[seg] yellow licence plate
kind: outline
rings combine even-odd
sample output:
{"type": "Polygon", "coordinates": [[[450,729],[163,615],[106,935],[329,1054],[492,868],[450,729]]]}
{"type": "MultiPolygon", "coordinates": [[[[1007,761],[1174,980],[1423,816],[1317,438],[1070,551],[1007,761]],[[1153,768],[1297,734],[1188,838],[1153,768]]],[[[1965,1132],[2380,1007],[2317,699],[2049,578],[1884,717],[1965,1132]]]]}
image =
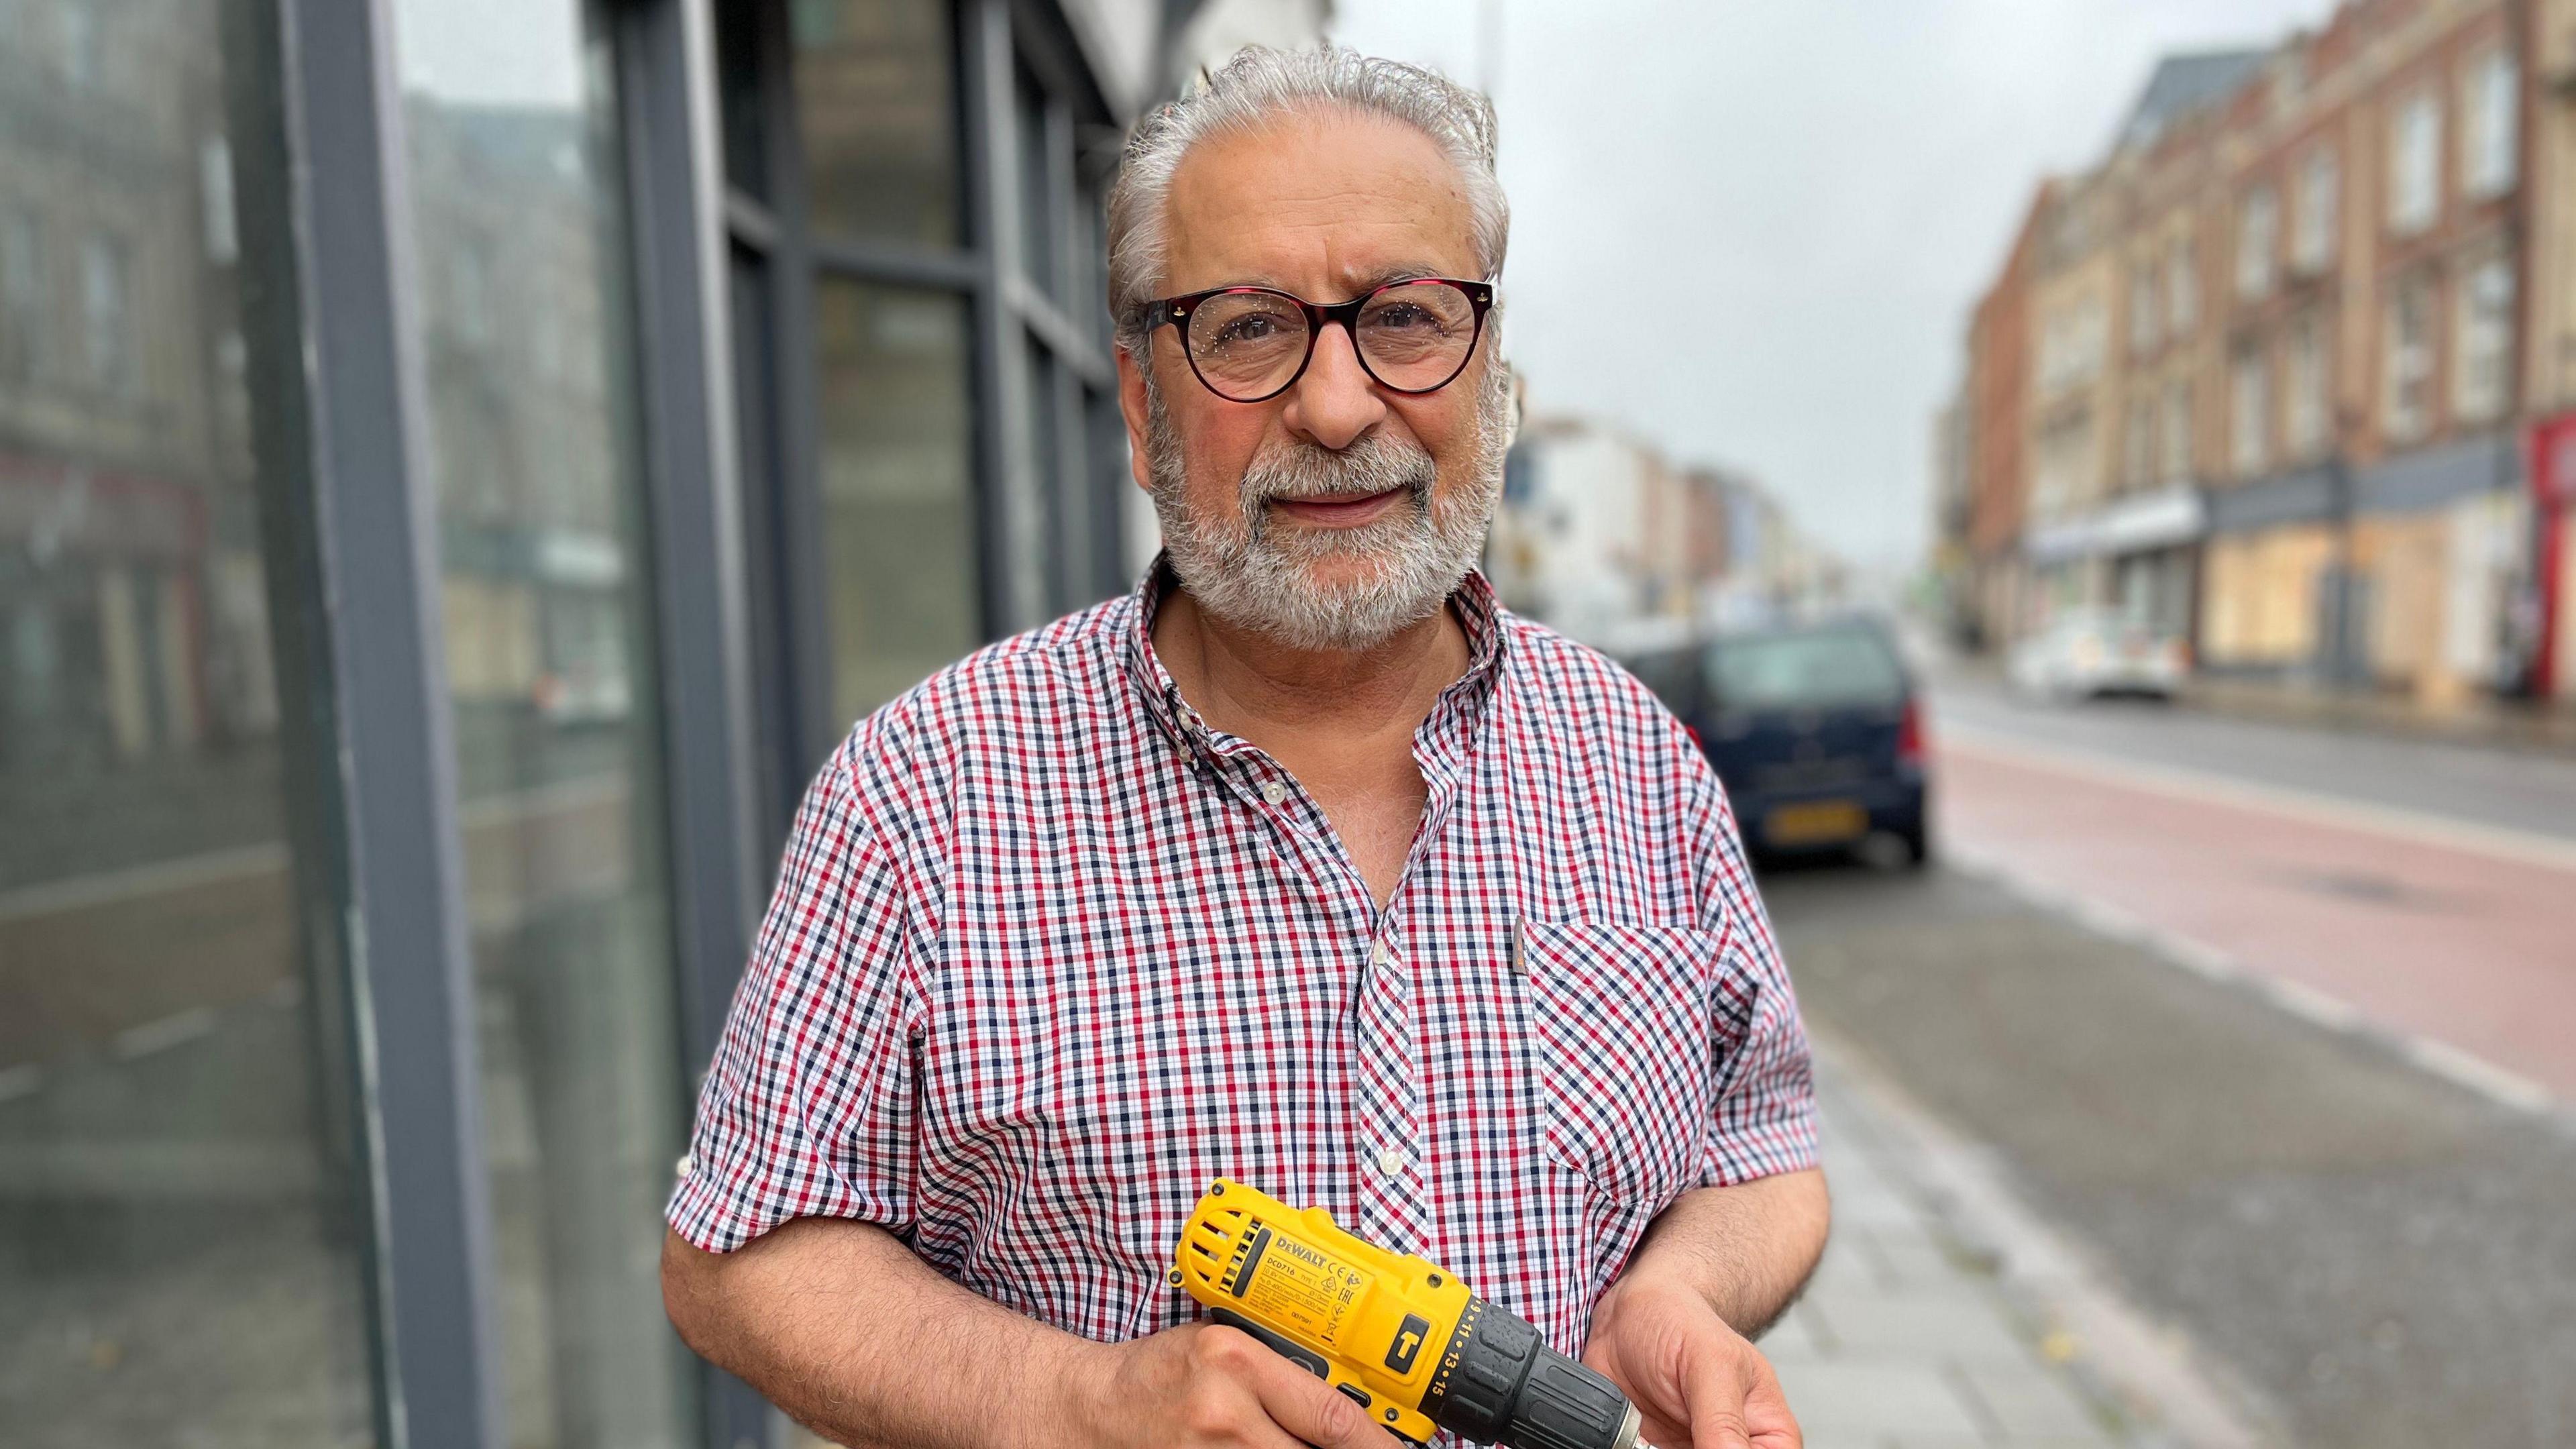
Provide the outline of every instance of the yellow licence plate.
{"type": "Polygon", "coordinates": [[[1768,843],[1784,847],[1854,840],[1867,832],[1868,812],[1855,802],[1836,800],[1777,807],[1765,814],[1764,833],[1768,843]]]}

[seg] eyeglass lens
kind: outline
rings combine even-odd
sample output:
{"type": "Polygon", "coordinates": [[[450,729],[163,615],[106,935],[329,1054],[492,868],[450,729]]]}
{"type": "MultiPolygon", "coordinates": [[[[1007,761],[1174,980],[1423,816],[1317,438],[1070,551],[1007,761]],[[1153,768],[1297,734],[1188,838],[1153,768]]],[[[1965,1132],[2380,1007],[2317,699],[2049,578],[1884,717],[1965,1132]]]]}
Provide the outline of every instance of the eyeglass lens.
{"type": "MultiPolygon", "coordinates": [[[[1307,314],[1287,295],[1263,291],[1220,293],[1201,302],[1188,318],[1187,343],[1198,375],[1215,393],[1233,400],[1256,401],[1284,389],[1308,356],[1307,314]]],[[[1371,374],[1389,387],[1418,391],[1439,387],[1461,370],[1476,339],[1477,321],[1473,305],[1461,288],[1439,283],[1404,283],[1381,289],[1366,299],[1353,332],[1358,353],[1371,374]]]]}

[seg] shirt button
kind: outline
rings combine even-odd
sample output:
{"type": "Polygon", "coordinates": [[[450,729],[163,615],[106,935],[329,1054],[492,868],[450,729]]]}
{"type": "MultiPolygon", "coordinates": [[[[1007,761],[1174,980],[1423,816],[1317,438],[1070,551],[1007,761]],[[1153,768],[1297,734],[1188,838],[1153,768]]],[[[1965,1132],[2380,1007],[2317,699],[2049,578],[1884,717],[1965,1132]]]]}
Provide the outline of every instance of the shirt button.
{"type": "Polygon", "coordinates": [[[1403,1170],[1404,1162],[1402,1155],[1390,1148],[1379,1152],[1376,1161],[1381,1172],[1390,1177],[1397,1176],[1403,1170]]]}
{"type": "Polygon", "coordinates": [[[680,1178],[687,1178],[692,1174],[694,1166],[693,1158],[688,1155],[682,1155],[675,1163],[675,1175],[680,1178]]]}
{"type": "Polygon", "coordinates": [[[1274,806],[1282,802],[1286,794],[1285,786],[1276,781],[1271,781],[1262,786],[1262,795],[1266,802],[1274,806]]]}
{"type": "Polygon", "coordinates": [[[1390,967],[1395,963],[1395,952],[1391,945],[1385,942],[1379,942],[1375,948],[1374,957],[1375,964],[1381,968],[1390,967]]]}

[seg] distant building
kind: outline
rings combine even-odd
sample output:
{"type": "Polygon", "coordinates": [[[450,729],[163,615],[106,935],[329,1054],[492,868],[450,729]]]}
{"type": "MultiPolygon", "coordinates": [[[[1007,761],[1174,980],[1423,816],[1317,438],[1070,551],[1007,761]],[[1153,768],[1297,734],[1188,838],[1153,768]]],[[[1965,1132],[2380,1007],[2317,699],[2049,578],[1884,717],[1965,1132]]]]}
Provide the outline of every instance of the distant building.
{"type": "Polygon", "coordinates": [[[2069,605],[2109,605],[2192,641],[2201,667],[2249,677],[2405,692],[2434,703],[2543,681],[2565,492],[2551,473],[2527,476],[2528,422],[2576,400],[2549,338],[2576,337],[2562,171],[2576,148],[2562,92],[2531,82],[2533,35],[2565,36],[2570,5],[2351,0],[2324,25],[2267,50],[2176,57],[2160,65],[2106,157],[2088,173],[2047,183],[1970,328],[1967,568],[1986,582],[1980,618],[2008,638],[2069,605]],[[2019,512],[2018,559],[1996,554],[1997,523],[2019,512]],[[2014,375],[2022,348],[2031,356],[2026,390],[2014,375]]]}
{"type": "Polygon", "coordinates": [[[1488,569],[1505,603],[1581,639],[1613,648],[1678,638],[1811,606],[1840,588],[1842,570],[1799,535],[1778,503],[1752,480],[1719,467],[1674,467],[1650,446],[1608,425],[1573,417],[1540,417],[1523,426],[1507,463],[1505,492],[1488,549],[1488,569]]]}

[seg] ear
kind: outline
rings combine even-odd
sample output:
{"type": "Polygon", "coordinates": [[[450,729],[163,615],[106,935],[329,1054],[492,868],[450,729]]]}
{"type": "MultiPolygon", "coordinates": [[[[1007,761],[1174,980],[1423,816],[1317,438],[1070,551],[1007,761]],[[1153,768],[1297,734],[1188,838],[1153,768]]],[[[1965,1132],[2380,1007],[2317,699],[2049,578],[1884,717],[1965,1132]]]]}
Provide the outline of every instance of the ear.
{"type": "MultiPolygon", "coordinates": [[[[1114,347],[1113,352],[1118,376],[1120,408],[1129,438],[1131,475],[1139,488],[1151,493],[1152,481],[1147,447],[1149,412],[1145,378],[1137,359],[1124,347],[1114,347]]],[[[1150,349],[1153,337],[1149,332],[1145,346],[1150,349]]]]}

